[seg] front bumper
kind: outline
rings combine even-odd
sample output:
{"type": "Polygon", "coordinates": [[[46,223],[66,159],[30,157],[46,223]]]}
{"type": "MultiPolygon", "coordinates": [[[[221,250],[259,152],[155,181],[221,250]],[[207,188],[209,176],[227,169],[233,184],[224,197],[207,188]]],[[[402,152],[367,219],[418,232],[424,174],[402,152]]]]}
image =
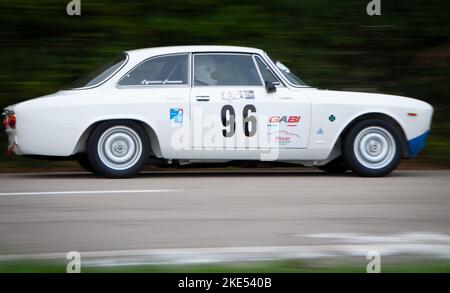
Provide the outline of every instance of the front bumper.
{"type": "Polygon", "coordinates": [[[429,131],[427,131],[422,134],[408,141],[408,145],[409,157],[410,159],[415,157],[425,146],[425,143],[427,138],[429,134],[429,131]]]}

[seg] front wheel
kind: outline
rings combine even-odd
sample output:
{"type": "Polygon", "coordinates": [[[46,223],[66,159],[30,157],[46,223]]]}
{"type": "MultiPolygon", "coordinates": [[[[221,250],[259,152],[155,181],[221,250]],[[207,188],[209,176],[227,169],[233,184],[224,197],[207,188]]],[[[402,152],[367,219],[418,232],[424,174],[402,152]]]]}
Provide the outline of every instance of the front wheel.
{"type": "Polygon", "coordinates": [[[357,124],[348,132],[344,139],[343,146],[343,155],[345,163],[358,175],[368,177],[375,177],[384,176],[390,173],[397,167],[401,160],[402,156],[402,136],[398,128],[383,120],[373,119],[368,119],[357,124]]]}
{"type": "Polygon", "coordinates": [[[107,177],[116,178],[121,178],[134,176],[143,169],[150,156],[150,144],[148,136],[144,129],[138,124],[132,121],[109,121],[101,124],[96,127],[91,134],[88,141],[87,150],[88,159],[93,169],[99,174],[107,177]]]}

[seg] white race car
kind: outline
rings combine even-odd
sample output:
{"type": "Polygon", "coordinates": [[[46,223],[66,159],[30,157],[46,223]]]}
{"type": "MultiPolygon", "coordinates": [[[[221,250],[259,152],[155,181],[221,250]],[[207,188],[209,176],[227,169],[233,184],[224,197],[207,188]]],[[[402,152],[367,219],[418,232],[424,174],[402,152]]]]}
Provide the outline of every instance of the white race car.
{"type": "Polygon", "coordinates": [[[179,46],[135,50],[126,52],[99,70],[77,81],[69,88],[50,95],[26,101],[6,108],[3,121],[9,140],[9,152],[23,155],[77,158],[83,166],[107,177],[129,177],[135,175],[151,160],[174,162],[249,160],[292,162],[317,167],[330,172],[342,172],[350,170],[362,176],[383,176],[394,170],[403,158],[412,158],[423,148],[431,123],[433,108],[428,103],[414,99],[390,95],[321,90],[306,85],[283,64],[270,58],[264,51],[253,48],[225,46],[179,46]]]}

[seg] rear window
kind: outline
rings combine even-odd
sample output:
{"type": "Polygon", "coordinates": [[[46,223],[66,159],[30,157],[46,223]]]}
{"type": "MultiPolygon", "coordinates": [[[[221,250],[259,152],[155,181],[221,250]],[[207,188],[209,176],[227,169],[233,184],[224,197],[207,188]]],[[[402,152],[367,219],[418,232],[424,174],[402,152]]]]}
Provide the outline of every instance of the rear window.
{"type": "Polygon", "coordinates": [[[161,56],[152,58],[145,61],[140,64],[130,72],[125,75],[119,82],[118,85],[125,86],[138,86],[161,85],[186,85],[188,82],[188,62],[189,54],[175,54],[173,55],[161,56]]]}
{"type": "Polygon", "coordinates": [[[90,73],[82,77],[71,84],[67,87],[72,89],[89,87],[97,85],[103,82],[110,77],[115,73],[126,63],[127,57],[126,53],[119,54],[119,56],[90,73]]]}

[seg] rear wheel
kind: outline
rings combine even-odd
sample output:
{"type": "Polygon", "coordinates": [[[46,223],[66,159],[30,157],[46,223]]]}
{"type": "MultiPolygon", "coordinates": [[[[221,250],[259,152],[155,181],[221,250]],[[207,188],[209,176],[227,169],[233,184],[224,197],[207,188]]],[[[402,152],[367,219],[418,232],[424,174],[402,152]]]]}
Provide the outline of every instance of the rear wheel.
{"type": "Polygon", "coordinates": [[[371,177],[384,176],[392,172],[397,167],[401,160],[402,156],[402,136],[398,128],[386,121],[377,119],[370,119],[358,123],[348,132],[344,139],[343,148],[343,157],[346,164],[357,174],[361,176],[371,177]]]}
{"type": "Polygon", "coordinates": [[[87,151],[89,162],[94,170],[99,174],[107,177],[118,178],[130,177],[135,175],[143,169],[150,156],[150,142],[147,134],[143,128],[135,122],[131,121],[109,121],[101,124],[94,129],[89,138],[87,147],[87,151]]]}

